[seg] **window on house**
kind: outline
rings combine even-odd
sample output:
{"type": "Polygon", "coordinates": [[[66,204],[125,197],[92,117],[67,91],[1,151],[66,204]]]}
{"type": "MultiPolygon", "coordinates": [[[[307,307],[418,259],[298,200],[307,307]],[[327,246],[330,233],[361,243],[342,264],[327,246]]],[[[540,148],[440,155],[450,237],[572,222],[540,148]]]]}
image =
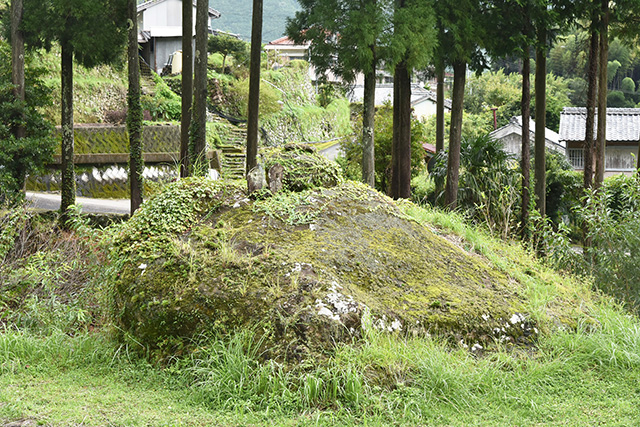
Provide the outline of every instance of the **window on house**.
{"type": "Polygon", "coordinates": [[[569,148],[567,151],[569,161],[574,169],[584,169],[584,150],[581,148],[569,148]]]}
{"type": "Polygon", "coordinates": [[[636,166],[636,161],[635,157],[637,153],[637,146],[617,146],[615,147],[607,147],[605,154],[605,169],[613,171],[634,171],[636,166]]]}

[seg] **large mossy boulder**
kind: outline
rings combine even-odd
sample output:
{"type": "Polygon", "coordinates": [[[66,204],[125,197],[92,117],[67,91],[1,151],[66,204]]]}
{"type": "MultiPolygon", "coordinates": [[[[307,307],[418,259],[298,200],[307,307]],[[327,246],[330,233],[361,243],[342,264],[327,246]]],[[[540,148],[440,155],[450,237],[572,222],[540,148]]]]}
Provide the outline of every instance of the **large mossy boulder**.
{"type": "Polygon", "coordinates": [[[319,153],[312,147],[307,145],[291,144],[287,144],[283,149],[277,148],[263,149],[261,153],[264,158],[266,171],[278,164],[282,166],[284,170],[284,175],[282,181],[284,191],[293,191],[298,192],[318,187],[332,187],[341,183],[341,175],[340,166],[335,162],[329,160],[319,153]]]}
{"type": "Polygon", "coordinates": [[[262,336],[267,357],[294,360],[331,351],[335,344],[359,338],[367,327],[402,334],[441,334],[471,347],[498,340],[527,342],[535,338],[535,328],[527,319],[519,292],[522,286],[475,254],[470,254],[407,216],[392,200],[366,186],[350,182],[335,187],[280,194],[256,202],[246,198],[241,188],[227,182],[189,179],[179,181],[148,202],[124,225],[116,241],[119,271],[112,295],[116,325],[141,343],[153,349],[173,351],[200,334],[225,333],[240,328],[254,328],[262,336]]]}

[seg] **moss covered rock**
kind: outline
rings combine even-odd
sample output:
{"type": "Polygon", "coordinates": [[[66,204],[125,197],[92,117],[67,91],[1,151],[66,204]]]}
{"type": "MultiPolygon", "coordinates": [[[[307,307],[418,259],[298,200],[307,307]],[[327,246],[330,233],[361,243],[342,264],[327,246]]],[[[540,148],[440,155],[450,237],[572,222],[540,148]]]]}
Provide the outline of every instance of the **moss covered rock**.
{"type": "Polygon", "coordinates": [[[257,328],[264,340],[267,357],[294,360],[331,351],[336,342],[350,342],[368,328],[403,334],[441,334],[471,347],[498,340],[526,342],[534,339],[537,332],[523,311],[519,283],[487,263],[481,256],[470,254],[411,219],[390,199],[365,186],[353,183],[296,193],[281,193],[265,200],[249,201],[240,189],[225,182],[182,180],[145,204],[122,229],[115,244],[120,266],[113,294],[114,316],[119,327],[149,348],[174,350],[199,333],[224,332],[245,327],[257,328]]]}
{"type": "Polygon", "coordinates": [[[283,149],[279,148],[265,149],[262,152],[265,162],[265,170],[268,171],[273,165],[280,164],[284,167],[283,188],[286,191],[302,191],[317,187],[332,187],[338,185],[341,181],[341,175],[340,166],[334,162],[317,153],[314,148],[306,145],[287,144],[283,149]]]}

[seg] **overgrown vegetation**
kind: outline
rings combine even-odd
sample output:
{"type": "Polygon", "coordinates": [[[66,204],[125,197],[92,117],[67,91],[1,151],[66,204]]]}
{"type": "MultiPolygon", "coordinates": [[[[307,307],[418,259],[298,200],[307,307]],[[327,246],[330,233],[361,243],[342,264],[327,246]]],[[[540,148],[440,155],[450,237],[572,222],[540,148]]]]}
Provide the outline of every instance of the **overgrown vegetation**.
{"type": "Polygon", "coordinates": [[[570,237],[566,229],[561,229],[556,233],[548,233],[540,238],[547,246],[553,249],[548,255],[551,261],[560,267],[578,274],[592,276],[597,287],[608,294],[615,296],[618,301],[637,314],[640,309],[640,289],[637,284],[637,278],[640,273],[640,233],[639,194],[640,183],[637,174],[629,177],[621,175],[607,179],[601,192],[591,191],[586,194],[584,204],[576,209],[577,220],[584,221],[587,234],[583,237],[592,243],[584,249],[584,255],[580,255],[571,250],[570,237]]]}
{"type": "MultiPolygon", "coordinates": [[[[442,157],[427,174],[422,143],[430,140],[435,122],[412,122],[413,184],[416,203],[393,201],[361,185],[344,182],[343,177],[360,179],[361,146],[349,120],[349,108],[338,87],[328,86],[317,95],[309,83],[304,63],[295,62],[263,74],[261,115],[272,145],[345,139],[344,172],[305,146],[263,150],[265,169],[278,163],[284,167],[283,191],[273,196],[267,189],[248,197],[244,183],[187,179],[170,184],[126,223],[95,229],[75,209],[70,213],[71,231],[58,230],[54,216],[38,215],[23,208],[0,211],[0,423],[26,419],[49,425],[583,425],[586,413],[594,424],[633,425],[640,416],[637,384],[640,379],[640,292],[636,283],[640,273],[640,182],[638,176],[609,178],[601,192],[582,195],[580,178],[560,155],[547,154],[547,218],[532,218],[533,238],[527,246],[508,240],[518,226],[520,173],[514,161],[485,135],[492,122],[488,106],[497,106],[501,121],[517,113],[515,78],[497,72],[472,80],[467,99],[460,183],[460,210],[448,214],[434,208],[445,172],[442,157]],[[580,253],[572,246],[583,223],[590,246],[580,253]]],[[[209,99],[228,114],[243,117],[248,81],[242,69],[232,66],[244,61],[212,55],[209,77],[209,99]]],[[[98,94],[86,101],[79,121],[104,121],[107,107],[117,112],[123,89],[114,71],[100,71],[113,86],[91,71],[80,70],[78,94],[98,94]]],[[[144,100],[154,120],[176,120],[180,115],[179,77],[155,78],[156,90],[144,100]]],[[[376,187],[383,192],[388,186],[392,136],[391,109],[383,106],[376,117],[376,187]]],[[[0,152],[0,161],[23,161],[15,169],[35,170],[51,150],[36,145],[0,152]]],[[[579,96],[580,81],[552,80],[551,126],[568,87],[572,101],[579,96]]],[[[23,108],[0,102],[1,140],[23,108]]],[[[208,141],[213,147],[223,143],[230,128],[212,122],[208,141]]],[[[618,75],[619,103],[635,100],[630,84],[618,75]]],[[[0,173],[0,184],[19,186],[0,173]]],[[[0,100],[10,87],[0,84],[0,100]]]]}
{"type": "MultiPolygon", "coordinates": [[[[635,390],[640,370],[640,324],[606,299],[591,293],[587,282],[561,275],[540,264],[516,244],[505,244],[464,223],[460,216],[406,204],[404,213],[452,239],[467,250],[484,257],[522,282],[526,308],[543,327],[535,346],[522,348],[493,344],[475,352],[437,337],[416,337],[381,332],[372,327],[357,341],[338,345],[326,360],[308,359],[294,365],[282,365],[265,357],[263,328],[194,337],[193,350],[166,362],[162,369],[149,363],[134,340],[124,345],[112,341],[105,302],[117,265],[104,262],[112,238],[133,225],[113,226],[112,232],[96,232],[77,216],[72,232],[62,234],[50,228],[54,220],[14,211],[2,220],[14,226],[2,232],[3,261],[0,267],[2,288],[1,317],[5,330],[0,335],[0,421],[27,419],[58,426],[76,423],[136,425],[235,425],[239,424],[268,425],[389,425],[444,424],[449,425],[556,424],[581,425],[586,411],[593,422],[632,424],[639,415],[635,390]],[[132,410],[131,402],[146,406],[144,411],[132,410]],[[558,320],[571,327],[559,329],[553,325],[558,320]],[[593,394],[593,389],[605,389],[609,392],[593,394]],[[31,387],[17,387],[29,381],[31,387]]],[[[230,248],[229,268],[245,260],[227,234],[211,241],[220,257],[230,248]]],[[[178,218],[193,218],[188,212],[175,212],[178,218]]],[[[179,230],[188,230],[194,223],[182,223],[179,230]]],[[[157,226],[175,227],[163,220],[157,226]]],[[[283,199],[282,206],[294,206],[283,199]]],[[[269,292],[284,292],[275,287],[269,292]]],[[[158,200],[157,206],[169,206],[158,200]]]]}
{"type": "MultiPolygon", "coordinates": [[[[7,204],[11,205],[20,201],[23,197],[22,189],[29,174],[38,172],[43,169],[45,162],[51,161],[54,148],[54,142],[51,125],[44,120],[38,109],[51,101],[41,79],[42,70],[38,68],[27,67],[25,90],[25,102],[16,101],[13,94],[13,86],[11,80],[11,65],[9,61],[1,61],[0,66],[0,139],[2,147],[0,151],[0,206],[7,204]],[[25,127],[25,138],[16,138],[14,133],[17,127],[25,127]]],[[[11,54],[10,46],[4,41],[0,39],[0,54],[5,58],[9,58],[11,54]]]]}
{"type": "MultiPolygon", "coordinates": [[[[374,135],[375,147],[375,188],[382,192],[387,193],[391,180],[393,125],[393,109],[391,105],[387,104],[376,110],[374,135]]],[[[355,129],[352,137],[345,140],[342,144],[344,156],[338,159],[346,177],[353,180],[360,180],[362,175],[362,122],[360,109],[356,109],[356,113],[353,119],[355,129]]],[[[426,127],[419,121],[411,120],[411,164],[412,174],[414,178],[423,168],[421,167],[426,153],[421,144],[427,140],[426,127]]]]}

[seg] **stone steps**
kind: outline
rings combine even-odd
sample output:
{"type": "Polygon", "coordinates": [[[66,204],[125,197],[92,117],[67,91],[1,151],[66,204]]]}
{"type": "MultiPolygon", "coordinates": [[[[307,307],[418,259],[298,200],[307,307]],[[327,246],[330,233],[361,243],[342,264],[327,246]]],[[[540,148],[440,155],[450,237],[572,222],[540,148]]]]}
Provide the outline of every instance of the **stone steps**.
{"type": "Polygon", "coordinates": [[[155,92],[155,83],[153,79],[152,71],[149,66],[141,56],[139,56],[140,72],[140,79],[141,89],[144,94],[153,95],[155,92]]]}
{"type": "Polygon", "coordinates": [[[226,178],[237,179],[245,177],[246,159],[246,142],[247,134],[245,125],[235,126],[219,116],[214,116],[214,121],[221,123],[226,127],[226,133],[223,138],[223,142],[220,147],[221,155],[221,160],[222,176],[226,178]]]}

